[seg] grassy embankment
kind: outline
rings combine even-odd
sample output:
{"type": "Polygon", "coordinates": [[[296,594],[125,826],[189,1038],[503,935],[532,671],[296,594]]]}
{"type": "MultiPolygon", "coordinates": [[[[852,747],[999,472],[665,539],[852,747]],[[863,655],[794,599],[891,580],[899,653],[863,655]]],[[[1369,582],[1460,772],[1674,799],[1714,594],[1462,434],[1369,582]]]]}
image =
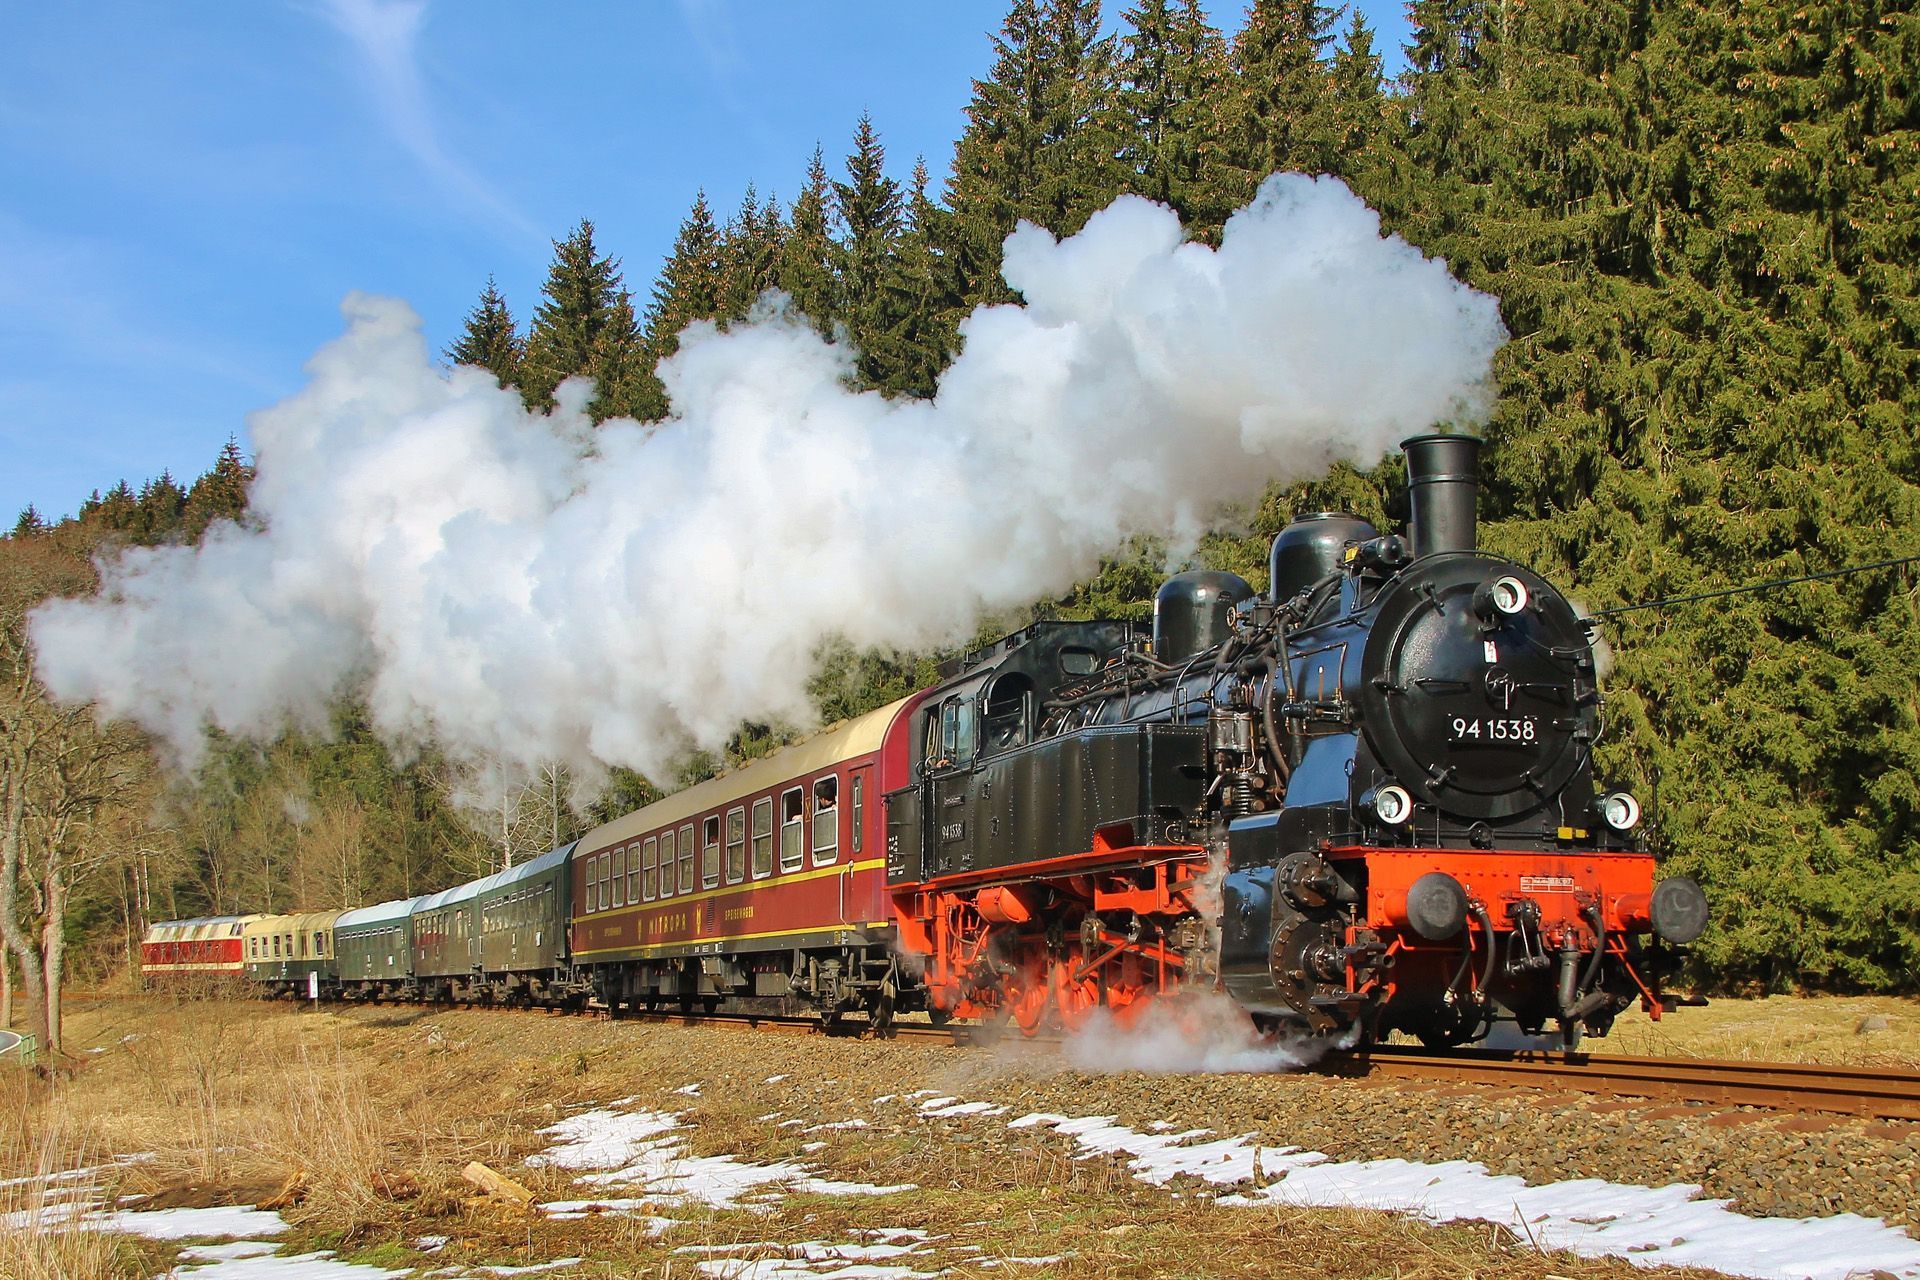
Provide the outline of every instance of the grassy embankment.
{"type": "MultiPolygon", "coordinates": [[[[82,1004],[73,1016],[71,1042],[82,1051],[72,1078],[48,1085],[0,1072],[0,1178],[53,1173],[140,1152],[151,1157],[96,1176],[98,1196],[148,1195],[139,1207],[252,1204],[283,1195],[291,1248],[336,1248],[347,1257],[397,1266],[587,1258],[571,1275],[695,1275],[698,1258],[675,1247],[850,1239],[861,1228],[918,1228],[942,1237],[932,1254],[902,1260],[959,1277],[1023,1271],[987,1260],[1071,1255],[1071,1274],[1114,1277],[1179,1276],[1624,1276],[1645,1274],[1625,1264],[1542,1256],[1525,1240],[1486,1226],[1434,1228],[1383,1215],[1289,1209],[1227,1211],[1135,1183],[1119,1162],[1074,1160],[1064,1139],[1045,1130],[972,1134],[910,1121],[831,1131],[826,1149],[802,1152],[809,1139],[780,1119],[827,1121],[869,1114],[879,1092],[925,1087],[962,1090],[988,1066],[917,1044],[834,1045],[830,1057],[799,1038],[639,1026],[538,1015],[396,1009],[308,1011],[252,1003],[156,1000],[82,1004]],[[680,1224],[658,1239],[637,1219],[611,1215],[558,1223],[474,1194],[458,1172],[474,1159],[511,1174],[545,1200],[583,1196],[566,1172],[521,1164],[549,1141],[537,1132],[577,1105],[625,1099],[684,1114],[689,1151],[758,1161],[805,1160],[830,1177],[923,1188],[895,1197],[790,1195],[762,1213],[678,1205],[660,1211],[680,1224]],[[446,1252],[424,1257],[410,1243],[426,1234],[454,1237],[446,1252]],[[696,1098],[672,1092],[694,1081],[704,1086],[696,1098]]],[[[1712,1056],[1915,1057],[1920,1021],[1912,1002],[1771,1001],[1687,1011],[1661,1028],[1626,1022],[1618,1043],[1712,1056]],[[1889,1030],[1858,1036],[1854,1029],[1870,1012],[1890,1017],[1889,1030]]],[[[156,1274],[171,1248],[44,1226],[0,1234],[0,1274],[22,1280],[156,1274]]],[[[0,1212],[37,1204],[38,1183],[0,1188],[0,1212]]]]}

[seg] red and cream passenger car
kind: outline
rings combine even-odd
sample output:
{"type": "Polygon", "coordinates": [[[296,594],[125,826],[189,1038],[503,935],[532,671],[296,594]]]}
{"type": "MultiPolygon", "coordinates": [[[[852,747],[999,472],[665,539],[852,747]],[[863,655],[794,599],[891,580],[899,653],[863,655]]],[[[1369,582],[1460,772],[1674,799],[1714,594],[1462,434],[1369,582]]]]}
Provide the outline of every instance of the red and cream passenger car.
{"type": "Polygon", "coordinates": [[[828,1014],[858,1006],[885,1013],[896,981],[892,910],[887,891],[886,822],[881,796],[903,785],[908,769],[906,726],[917,695],[856,718],[600,827],[582,838],[572,859],[572,960],[592,972],[595,995],[610,1007],[742,1003],[771,1012],[818,1008],[828,1014]]]}
{"type": "Polygon", "coordinates": [[[149,929],[141,945],[141,973],[148,980],[176,978],[190,975],[196,977],[242,976],[246,960],[243,935],[248,925],[262,918],[255,914],[156,922],[149,929]]]}

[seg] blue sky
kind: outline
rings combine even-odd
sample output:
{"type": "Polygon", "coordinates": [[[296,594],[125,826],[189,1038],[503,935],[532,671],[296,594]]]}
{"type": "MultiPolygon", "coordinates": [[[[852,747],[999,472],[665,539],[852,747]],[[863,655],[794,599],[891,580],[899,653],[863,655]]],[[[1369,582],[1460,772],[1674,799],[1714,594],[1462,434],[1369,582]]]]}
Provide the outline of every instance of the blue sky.
{"type": "MultiPolygon", "coordinates": [[[[91,490],[171,471],[185,481],[205,469],[229,434],[249,448],[245,416],[298,388],[307,356],[339,330],[338,302],[353,289],[403,296],[421,313],[436,349],[449,341],[491,272],[523,324],[533,308],[554,239],[588,216],[642,296],[698,188],[724,217],[750,183],[790,200],[817,141],[836,176],[858,114],[870,110],[900,178],[923,153],[937,181],[944,175],[974,78],[987,70],[1002,2],[661,0],[535,5],[493,0],[110,0],[89,6],[15,5],[0,20],[0,487],[5,522],[31,502],[47,515],[70,514],[91,490]]],[[[1397,0],[1362,2],[1394,70],[1407,23],[1397,0]]],[[[1221,2],[1213,12],[1231,29],[1243,6],[1221,2]]]]}

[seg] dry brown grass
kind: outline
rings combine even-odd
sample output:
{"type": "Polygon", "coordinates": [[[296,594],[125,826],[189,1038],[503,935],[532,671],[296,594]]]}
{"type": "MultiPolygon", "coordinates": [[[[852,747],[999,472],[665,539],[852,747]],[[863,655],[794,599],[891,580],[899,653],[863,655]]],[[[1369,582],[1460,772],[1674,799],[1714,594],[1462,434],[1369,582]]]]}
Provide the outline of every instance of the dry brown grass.
{"type": "MultiPolygon", "coordinates": [[[[675,1249],[751,1245],[773,1257],[803,1241],[851,1242],[873,1227],[920,1229],[940,1239],[906,1263],[959,1277],[1055,1274],[1096,1277],[1517,1276],[1623,1277],[1644,1275],[1626,1263],[1541,1256],[1528,1242],[1485,1227],[1433,1228],[1384,1215],[1279,1209],[1231,1211],[1137,1183],[1119,1159],[1075,1159],[1071,1141],[1049,1130],[927,1121],[909,1105],[873,1106],[876,1092],[941,1085],[954,1060],[900,1046],[811,1045],[774,1038],[535,1015],[382,1008],[311,1012],[286,1006],[149,1001],[91,1006],[75,1016],[74,1041],[101,1045],[69,1084],[23,1092],[0,1133],[0,1177],[30,1165],[71,1168],[93,1153],[152,1152],[151,1160],[123,1171],[124,1186],[175,1204],[255,1202],[299,1173],[306,1197],[284,1212],[296,1228],[288,1243],[396,1267],[531,1263],[585,1255],[574,1275],[694,1277],[704,1256],[675,1249]],[[537,1131],[579,1105],[632,1096],[636,1106],[683,1112],[688,1150],[760,1163],[802,1159],[833,1178],[920,1187],[891,1197],[790,1195],[759,1211],[678,1205],[661,1211],[679,1224],[662,1240],[630,1216],[552,1222],[474,1195],[457,1177],[467,1160],[482,1160],[526,1184],[542,1199],[633,1193],[578,1188],[568,1172],[520,1163],[548,1143],[537,1131]],[[873,1127],[804,1134],[779,1119],[833,1120],[868,1115],[873,1127]],[[409,1243],[424,1233],[454,1237],[445,1251],[422,1258],[409,1243]],[[699,1098],[671,1092],[692,1079],[707,1082],[699,1098]],[[1009,1261],[1067,1255],[1060,1264],[1009,1261]]],[[[0,1277],[42,1280],[68,1276],[156,1274],[98,1254],[28,1270],[0,1254],[0,1277]]],[[[112,1239],[76,1232],[40,1250],[128,1248],[112,1239]]]]}
{"type": "Polygon", "coordinates": [[[0,1137],[0,1249],[0,1276],[8,1280],[89,1280],[150,1274],[151,1251],[127,1239],[83,1228],[73,1220],[89,1208],[110,1201],[119,1188],[119,1170],[103,1167],[81,1177],[66,1176],[88,1165],[84,1146],[61,1129],[57,1111],[50,1127],[36,1135],[30,1121],[47,1090],[24,1071],[0,1070],[0,1110],[6,1118],[0,1137]]]}
{"type": "Polygon", "coordinates": [[[1757,999],[1716,999],[1704,1007],[1678,1009],[1655,1022],[1636,1010],[1622,1016],[1609,1038],[1588,1042],[1593,1052],[1720,1059],[1853,1065],[1920,1066],[1920,1000],[1897,997],[1776,996],[1757,999]]]}

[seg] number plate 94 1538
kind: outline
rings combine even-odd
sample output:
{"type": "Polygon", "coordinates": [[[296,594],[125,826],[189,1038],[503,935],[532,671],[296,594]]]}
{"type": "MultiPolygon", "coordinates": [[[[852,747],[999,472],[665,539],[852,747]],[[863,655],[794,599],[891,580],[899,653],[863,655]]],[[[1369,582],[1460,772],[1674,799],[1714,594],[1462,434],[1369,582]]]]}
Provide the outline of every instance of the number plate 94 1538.
{"type": "Polygon", "coordinates": [[[1532,745],[1539,741],[1538,721],[1535,717],[1456,717],[1449,720],[1449,741],[1457,745],[1532,745]]]}

